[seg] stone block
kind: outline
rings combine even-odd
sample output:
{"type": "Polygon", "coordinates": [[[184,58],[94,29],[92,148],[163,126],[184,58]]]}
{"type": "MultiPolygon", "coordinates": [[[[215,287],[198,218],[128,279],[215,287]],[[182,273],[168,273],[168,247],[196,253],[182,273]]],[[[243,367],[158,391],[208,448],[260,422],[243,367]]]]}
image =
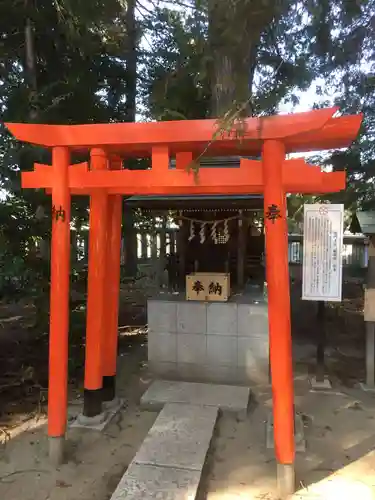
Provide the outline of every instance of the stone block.
{"type": "Polygon", "coordinates": [[[170,403],[165,405],[142,444],[133,461],[137,464],[148,465],[155,465],[159,467],[168,467],[198,471],[202,470],[217,418],[218,414],[218,408],[210,406],[199,406],[187,404],[179,404],[170,403]]]}
{"type": "Polygon", "coordinates": [[[163,333],[149,332],[148,337],[148,360],[167,362],[176,362],[177,358],[177,334],[173,333],[163,333]]]}
{"type": "Polygon", "coordinates": [[[228,335],[237,335],[237,304],[233,303],[212,303],[207,305],[207,334],[228,335]]]}
{"type": "Polygon", "coordinates": [[[237,318],[238,336],[268,336],[268,310],[266,304],[239,304],[237,310],[238,320],[237,318]]]}
{"type": "Polygon", "coordinates": [[[260,338],[252,337],[238,337],[237,353],[238,357],[238,366],[243,367],[250,368],[257,368],[260,364],[264,365],[265,362],[268,363],[269,357],[269,344],[268,340],[260,338]]]}
{"type": "Polygon", "coordinates": [[[180,333],[198,334],[202,334],[206,333],[207,325],[207,321],[206,304],[198,302],[182,302],[177,304],[177,332],[180,333]]]}
{"type": "Polygon", "coordinates": [[[177,366],[178,366],[178,376],[180,380],[195,382],[199,382],[206,381],[205,376],[205,363],[199,363],[201,364],[193,363],[189,363],[179,362],[177,366]]]}
{"type": "Polygon", "coordinates": [[[176,333],[177,323],[176,319],[177,311],[177,306],[176,302],[168,301],[153,300],[149,300],[147,307],[148,323],[149,331],[153,332],[170,333],[176,333]]]}
{"type": "Polygon", "coordinates": [[[152,360],[148,360],[148,367],[151,373],[157,376],[169,377],[173,377],[176,376],[177,372],[177,363],[171,362],[164,362],[152,360]]]}
{"type": "Polygon", "coordinates": [[[255,384],[261,386],[270,386],[270,381],[269,366],[266,361],[259,361],[256,366],[250,367],[245,367],[241,366],[237,367],[237,384],[248,384],[252,386],[255,384]]]}
{"type": "Polygon", "coordinates": [[[177,334],[177,363],[187,363],[204,364],[206,360],[206,334],[190,334],[177,334]]]}
{"type": "Polygon", "coordinates": [[[217,384],[235,384],[239,383],[239,379],[237,367],[238,366],[220,365],[216,363],[212,365],[207,364],[204,368],[204,380],[217,384]]]}
{"type": "Polygon", "coordinates": [[[184,403],[192,405],[201,405],[218,407],[223,410],[236,411],[246,410],[247,408],[250,396],[250,389],[247,387],[239,387],[228,385],[222,385],[174,381],[156,380],[150,386],[143,395],[140,404],[160,408],[169,403],[184,403]]]}
{"type": "Polygon", "coordinates": [[[138,465],[132,462],[122,478],[110,500],[178,500],[195,499],[201,475],[200,471],[150,466],[148,465],[138,465]]]}
{"type": "Polygon", "coordinates": [[[209,365],[216,365],[237,366],[237,337],[233,336],[215,335],[207,335],[207,361],[209,365]]]}

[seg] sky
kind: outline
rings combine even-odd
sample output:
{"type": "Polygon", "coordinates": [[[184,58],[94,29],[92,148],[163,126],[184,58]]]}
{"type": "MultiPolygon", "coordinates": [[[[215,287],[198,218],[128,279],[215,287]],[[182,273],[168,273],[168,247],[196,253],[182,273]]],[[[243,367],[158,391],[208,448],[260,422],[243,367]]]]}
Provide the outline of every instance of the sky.
{"type": "Polygon", "coordinates": [[[300,100],[299,104],[293,106],[289,103],[281,103],[279,107],[280,113],[303,112],[311,110],[314,104],[318,104],[331,99],[333,103],[334,95],[330,95],[324,94],[323,96],[319,96],[316,92],[316,87],[319,86],[324,88],[324,79],[320,78],[315,80],[307,91],[301,92],[296,92],[300,100]]]}

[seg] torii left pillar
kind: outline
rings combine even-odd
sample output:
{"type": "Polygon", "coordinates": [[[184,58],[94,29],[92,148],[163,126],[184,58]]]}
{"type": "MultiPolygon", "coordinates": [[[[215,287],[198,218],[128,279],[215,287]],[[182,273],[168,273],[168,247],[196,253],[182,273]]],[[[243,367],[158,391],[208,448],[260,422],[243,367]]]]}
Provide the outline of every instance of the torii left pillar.
{"type": "Polygon", "coordinates": [[[51,251],[50,321],[49,358],[48,422],[49,452],[51,462],[57,465],[63,461],[65,436],[67,423],[68,381],[68,342],[69,320],[69,292],[70,270],[70,222],[71,202],[69,188],[69,150],[65,147],[54,147],[52,154],[53,183],[52,192],[52,228],[51,251]]]}

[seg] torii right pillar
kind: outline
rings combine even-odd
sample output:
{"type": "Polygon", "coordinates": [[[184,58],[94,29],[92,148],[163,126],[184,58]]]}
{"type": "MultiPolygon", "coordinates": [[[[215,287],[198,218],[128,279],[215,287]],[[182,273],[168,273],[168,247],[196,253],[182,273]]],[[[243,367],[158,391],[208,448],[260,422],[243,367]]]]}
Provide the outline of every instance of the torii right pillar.
{"type": "Polygon", "coordinates": [[[274,140],[268,140],[264,142],[262,154],[264,187],[264,205],[266,246],[266,272],[268,288],[269,335],[270,343],[270,359],[273,400],[273,419],[274,441],[277,464],[277,474],[278,490],[280,498],[284,498],[295,491],[294,461],[295,457],[294,426],[294,402],[290,305],[286,203],[282,175],[282,167],[285,157],[285,148],[282,142],[274,140]]]}

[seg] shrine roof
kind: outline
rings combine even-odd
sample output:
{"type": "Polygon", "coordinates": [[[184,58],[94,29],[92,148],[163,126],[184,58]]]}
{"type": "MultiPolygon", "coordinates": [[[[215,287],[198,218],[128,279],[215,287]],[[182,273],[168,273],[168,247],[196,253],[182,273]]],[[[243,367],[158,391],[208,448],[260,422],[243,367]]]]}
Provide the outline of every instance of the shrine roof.
{"type": "Polygon", "coordinates": [[[181,152],[191,152],[196,155],[208,154],[212,156],[240,155],[245,156],[260,155],[263,141],[271,139],[282,140],[285,144],[287,153],[343,148],[349,146],[357,136],[362,120],[362,114],[334,117],[339,108],[327,108],[302,113],[248,118],[243,121],[240,134],[234,129],[220,133],[220,126],[215,119],[151,122],[68,125],[52,125],[17,123],[6,123],[7,128],[18,140],[46,147],[65,146],[74,151],[86,151],[95,147],[103,148],[110,154],[115,154],[124,157],[149,157],[153,147],[168,146],[171,155],[181,152]]]}
{"type": "Polygon", "coordinates": [[[353,216],[350,227],[350,231],[354,233],[361,233],[368,236],[375,234],[375,211],[357,211],[353,216]]]}

